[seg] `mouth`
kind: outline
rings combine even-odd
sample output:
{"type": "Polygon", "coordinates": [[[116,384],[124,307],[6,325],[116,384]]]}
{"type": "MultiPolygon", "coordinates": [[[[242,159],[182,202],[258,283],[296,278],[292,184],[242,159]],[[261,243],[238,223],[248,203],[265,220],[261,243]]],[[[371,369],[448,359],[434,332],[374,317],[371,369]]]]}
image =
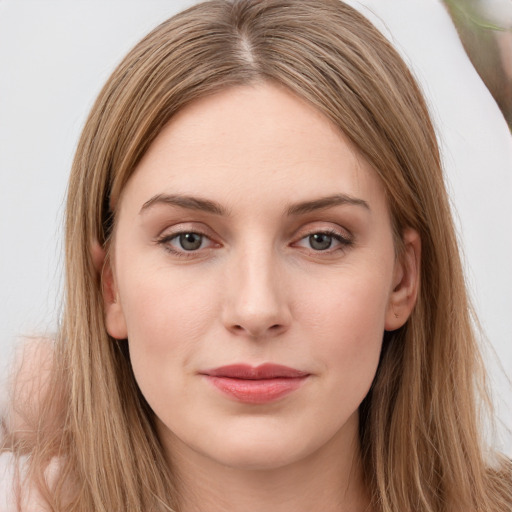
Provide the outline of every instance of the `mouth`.
{"type": "Polygon", "coordinates": [[[267,363],[256,367],[243,364],[230,365],[208,370],[201,373],[207,380],[211,384],[228,397],[237,401],[249,404],[262,404],[276,401],[290,394],[302,386],[311,374],[286,366],[267,363]]]}

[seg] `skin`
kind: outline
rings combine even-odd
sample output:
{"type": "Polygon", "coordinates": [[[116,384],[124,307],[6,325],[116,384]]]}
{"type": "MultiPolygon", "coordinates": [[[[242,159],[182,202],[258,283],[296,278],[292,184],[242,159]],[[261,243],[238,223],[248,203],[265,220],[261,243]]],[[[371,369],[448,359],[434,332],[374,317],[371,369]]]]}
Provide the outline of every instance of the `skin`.
{"type": "Polygon", "coordinates": [[[167,457],[179,477],[182,511],[363,511],[368,505],[359,462],[358,407],[369,389],[376,372],[384,330],[394,330],[406,322],[416,300],[420,247],[419,237],[412,229],[404,232],[404,258],[396,259],[389,213],[382,185],[371,167],[329,121],[308,104],[279,86],[262,83],[230,89],[192,103],[173,118],[157,137],[126,186],[117,205],[117,220],[111,256],[104,270],[104,292],[107,328],[112,337],[128,340],[134,373],[141,390],[156,415],[158,431],[167,457]],[[309,373],[303,384],[292,393],[269,404],[240,403],[220,392],[200,373],[207,369],[240,362],[254,366],[271,361],[309,373]],[[224,214],[173,204],[162,195],[189,196],[215,202],[224,214]],[[342,194],[354,201],[290,214],[293,205],[342,194]],[[180,244],[179,233],[201,233],[199,249],[186,251],[180,244]],[[309,236],[325,232],[322,247],[309,236]]]}

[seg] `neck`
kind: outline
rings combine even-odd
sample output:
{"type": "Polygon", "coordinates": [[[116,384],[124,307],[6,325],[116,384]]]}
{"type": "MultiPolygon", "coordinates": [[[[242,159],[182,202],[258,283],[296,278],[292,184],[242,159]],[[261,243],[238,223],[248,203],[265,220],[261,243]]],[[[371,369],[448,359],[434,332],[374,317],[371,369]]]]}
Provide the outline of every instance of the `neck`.
{"type": "Polygon", "coordinates": [[[247,469],[223,465],[180,444],[179,440],[167,438],[164,443],[172,455],[171,462],[176,478],[179,492],[180,512],[282,512],[309,512],[316,509],[325,512],[368,512],[369,500],[364,486],[357,430],[357,416],[351,424],[344,427],[342,435],[337,435],[325,445],[306,457],[278,467],[261,469],[247,469]]]}

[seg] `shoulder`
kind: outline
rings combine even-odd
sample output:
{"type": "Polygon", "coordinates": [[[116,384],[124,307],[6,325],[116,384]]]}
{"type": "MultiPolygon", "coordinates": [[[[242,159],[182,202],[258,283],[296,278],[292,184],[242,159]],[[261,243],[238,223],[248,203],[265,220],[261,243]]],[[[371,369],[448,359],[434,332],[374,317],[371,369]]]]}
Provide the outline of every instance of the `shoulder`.
{"type": "MultiPolygon", "coordinates": [[[[6,387],[7,396],[0,412],[3,429],[0,441],[4,451],[0,452],[0,512],[45,512],[50,510],[44,503],[40,494],[27,479],[29,465],[27,456],[14,454],[10,450],[21,443],[27,447],[31,445],[36,436],[37,427],[40,416],[40,405],[47,391],[53,355],[53,340],[42,338],[27,339],[22,340],[16,351],[16,356],[11,368],[9,381],[6,387]]],[[[50,485],[59,465],[52,459],[44,471],[44,477],[50,485]]]]}
{"type": "MultiPolygon", "coordinates": [[[[49,512],[50,508],[37,490],[35,486],[26,481],[26,458],[22,457],[17,460],[10,452],[0,453],[0,512],[49,512]],[[18,500],[20,503],[20,508],[18,508],[18,500]]],[[[51,486],[60,465],[58,460],[54,458],[47,467],[44,473],[46,482],[51,486]]]]}
{"type": "Polygon", "coordinates": [[[16,511],[16,502],[14,492],[14,484],[15,480],[14,475],[14,465],[13,458],[10,453],[0,453],[0,510],[7,512],[16,511]]]}
{"type": "Polygon", "coordinates": [[[8,433],[15,433],[30,432],[39,419],[39,407],[48,389],[54,350],[54,341],[47,338],[27,338],[22,341],[17,349],[7,385],[9,395],[5,400],[5,405],[2,412],[8,433]]]}

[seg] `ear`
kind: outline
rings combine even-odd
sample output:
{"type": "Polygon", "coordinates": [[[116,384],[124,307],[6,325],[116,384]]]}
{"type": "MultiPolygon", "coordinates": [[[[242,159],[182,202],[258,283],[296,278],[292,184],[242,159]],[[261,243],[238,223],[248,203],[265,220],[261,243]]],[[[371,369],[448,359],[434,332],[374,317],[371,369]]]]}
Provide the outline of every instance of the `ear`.
{"type": "Polygon", "coordinates": [[[397,329],[404,325],[411,313],[416,302],[419,288],[420,274],[421,250],[421,239],[417,231],[410,229],[406,229],[403,234],[403,249],[402,253],[395,263],[393,282],[393,288],[390,295],[385,320],[385,330],[392,331],[397,329]]]}
{"type": "Polygon", "coordinates": [[[96,240],[91,246],[91,257],[96,271],[99,278],[104,305],[105,319],[105,324],[108,334],[114,338],[119,339],[127,339],[127,329],[124,314],[119,299],[111,257],[107,254],[105,250],[96,240]]]}

